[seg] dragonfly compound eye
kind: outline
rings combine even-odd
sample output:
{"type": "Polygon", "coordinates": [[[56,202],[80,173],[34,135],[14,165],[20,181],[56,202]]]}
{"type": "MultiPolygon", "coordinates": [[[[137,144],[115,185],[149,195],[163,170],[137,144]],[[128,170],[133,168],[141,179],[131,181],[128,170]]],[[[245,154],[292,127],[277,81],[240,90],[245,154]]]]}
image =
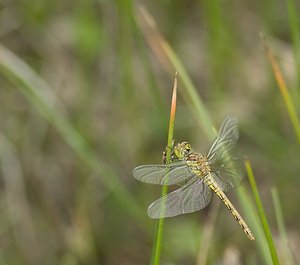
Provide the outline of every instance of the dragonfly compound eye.
{"type": "Polygon", "coordinates": [[[191,149],[191,145],[189,143],[185,143],[184,150],[183,150],[186,156],[187,155],[190,153],[191,149]]]}
{"type": "Polygon", "coordinates": [[[185,144],[185,149],[188,151],[192,150],[191,149],[191,145],[188,143],[185,144]]]}

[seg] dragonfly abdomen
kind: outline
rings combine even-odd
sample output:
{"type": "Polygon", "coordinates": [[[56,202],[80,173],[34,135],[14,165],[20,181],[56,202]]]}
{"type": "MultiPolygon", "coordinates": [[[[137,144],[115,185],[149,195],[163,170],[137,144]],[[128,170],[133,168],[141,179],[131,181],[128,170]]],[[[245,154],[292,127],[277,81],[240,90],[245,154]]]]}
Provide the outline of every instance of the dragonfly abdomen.
{"type": "Polygon", "coordinates": [[[239,213],[225,194],[219,187],[215,180],[212,178],[210,174],[207,174],[204,178],[205,183],[211,188],[227,207],[235,219],[239,224],[247,236],[250,240],[255,240],[255,238],[252,232],[248,226],[239,213]]]}

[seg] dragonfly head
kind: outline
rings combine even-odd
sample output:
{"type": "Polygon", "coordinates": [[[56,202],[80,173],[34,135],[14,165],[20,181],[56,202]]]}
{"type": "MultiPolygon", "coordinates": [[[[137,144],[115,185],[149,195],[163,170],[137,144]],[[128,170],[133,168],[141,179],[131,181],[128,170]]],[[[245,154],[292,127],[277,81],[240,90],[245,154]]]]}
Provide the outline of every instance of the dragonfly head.
{"type": "Polygon", "coordinates": [[[188,155],[190,154],[192,149],[190,144],[188,142],[184,141],[185,142],[178,143],[174,148],[174,152],[175,156],[179,159],[183,159],[184,158],[188,155]]]}

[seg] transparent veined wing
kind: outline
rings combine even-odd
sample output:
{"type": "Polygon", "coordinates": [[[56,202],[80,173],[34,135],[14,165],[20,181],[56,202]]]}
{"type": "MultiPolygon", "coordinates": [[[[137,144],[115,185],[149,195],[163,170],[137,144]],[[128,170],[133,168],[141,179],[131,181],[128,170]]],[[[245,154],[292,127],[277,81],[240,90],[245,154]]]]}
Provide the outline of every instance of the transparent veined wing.
{"type": "Polygon", "coordinates": [[[148,208],[148,213],[149,217],[153,218],[170,217],[176,216],[182,214],[191,213],[199,210],[207,206],[211,200],[212,194],[211,189],[205,184],[203,180],[196,176],[195,175],[192,179],[180,188],[153,202],[148,208]]]}
{"type": "Polygon", "coordinates": [[[189,169],[185,161],[177,161],[167,165],[163,164],[159,165],[143,165],[136,167],[133,171],[133,175],[137,180],[148,183],[152,184],[165,185],[171,185],[180,184],[185,182],[191,179],[194,175],[189,169]]]}
{"type": "Polygon", "coordinates": [[[243,164],[241,160],[237,158],[231,158],[229,155],[224,158],[216,161],[215,163],[211,164],[210,165],[212,177],[214,178],[220,188],[224,191],[228,191],[239,186],[243,177],[245,172],[243,164]]]}
{"type": "Polygon", "coordinates": [[[230,116],[226,117],[222,123],[221,127],[216,138],[210,148],[207,154],[208,162],[213,163],[218,160],[222,159],[235,145],[237,141],[239,136],[238,127],[238,119],[235,117],[228,117],[230,116]]]}

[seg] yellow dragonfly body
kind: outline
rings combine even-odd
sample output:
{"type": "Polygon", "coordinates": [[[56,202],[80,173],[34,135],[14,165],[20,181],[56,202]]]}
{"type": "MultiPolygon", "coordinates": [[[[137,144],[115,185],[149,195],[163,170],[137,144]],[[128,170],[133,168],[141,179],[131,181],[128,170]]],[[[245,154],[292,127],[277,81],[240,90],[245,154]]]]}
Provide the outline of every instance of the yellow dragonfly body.
{"type": "Polygon", "coordinates": [[[178,144],[172,148],[172,161],[169,165],[164,164],[158,165],[144,165],[136,167],[133,171],[134,178],[147,183],[163,185],[180,185],[180,188],[153,202],[148,209],[148,215],[152,218],[172,217],[177,215],[189,213],[197,211],[207,206],[211,200],[212,196],[212,191],[222,200],[250,240],[255,240],[254,235],[246,223],[225,194],[225,192],[239,185],[242,175],[239,173],[241,166],[238,160],[231,157],[230,152],[235,145],[238,139],[238,120],[234,117],[226,117],[223,122],[217,136],[206,155],[203,155],[192,151],[191,145],[187,142],[183,142],[178,144]]]}

